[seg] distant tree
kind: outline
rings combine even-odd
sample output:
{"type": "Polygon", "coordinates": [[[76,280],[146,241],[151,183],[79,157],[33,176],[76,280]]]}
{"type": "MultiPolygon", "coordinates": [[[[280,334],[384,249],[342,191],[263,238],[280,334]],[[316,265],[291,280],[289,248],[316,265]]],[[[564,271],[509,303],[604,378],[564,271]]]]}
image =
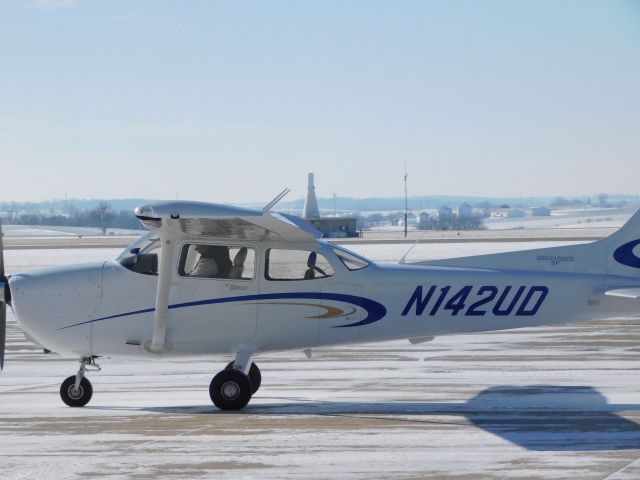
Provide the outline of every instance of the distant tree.
{"type": "Polygon", "coordinates": [[[111,205],[107,202],[101,201],[95,209],[91,211],[92,216],[94,217],[97,222],[97,226],[101,228],[105,235],[108,227],[115,216],[112,210],[111,205]]]}
{"type": "Polygon", "coordinates": [[[419,223],[419,228],[425,230],[481,230],[486,228],[483,224],[482,218],[477,216],[459,218],[456,214],[442,218],[431,218],[425,219],[419,223]]]}
{"type": "Polygon", "coordinates": [[[598,205],[601,207],[608,207],[610,206],[608,200],[609,196],[605,193],[602,193],[597,195],[598,201],[598,205]]]}
{"type": "Polygon", "coordinates": [[[556,197],[551,204],[552,207],[565,207],[571,205],[571,202],[567,199],[563,197],[556,197]]]}

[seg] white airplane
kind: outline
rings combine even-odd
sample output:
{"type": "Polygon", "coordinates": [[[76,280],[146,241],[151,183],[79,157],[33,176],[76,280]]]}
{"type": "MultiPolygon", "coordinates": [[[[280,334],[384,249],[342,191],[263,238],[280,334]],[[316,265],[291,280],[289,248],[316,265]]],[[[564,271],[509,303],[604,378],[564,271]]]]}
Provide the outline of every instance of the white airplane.
{"type": "Polygon", "coordinates": [[[79,371],[62,382],[60,392],[63,402],[72,407],[84,406],[92,397],[92,387],[85,374],[98,357],[168,358],[187,355],[234,354],[236,359],[212,378],[209,390],[213,403],[222,410],[243,409],[260,386],[261,374],[253,359],[259,353],[408,338],[415,344],[439,335],[507,329],[637,315],[640,292],[640,210],[614,235],[593,243],[409,264],[379,265],[345,249],[322,240],[319,232],[300,219],[270,212],[278,197],[261,212],[222,205],[182,201],[162,202],[138,207],[134,213],[151,231],[133,243],[116,260],[58,268],[46,268],[4,277],[4,266],[0,272],[3,290],[0,365],[4,358],[5,304],[10,304],[27,337],[51,350],[80,357],[79,371]]]}

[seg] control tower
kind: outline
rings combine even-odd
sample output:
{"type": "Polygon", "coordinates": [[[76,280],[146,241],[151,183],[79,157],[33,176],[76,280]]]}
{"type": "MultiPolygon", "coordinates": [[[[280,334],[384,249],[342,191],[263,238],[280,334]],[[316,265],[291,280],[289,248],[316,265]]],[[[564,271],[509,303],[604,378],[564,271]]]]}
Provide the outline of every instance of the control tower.
{"type": "Polygon", "coordinates": [[[315,193],[314,178],[314,173],[308,173],[308,189],[306,199],[304,204],[303,217],[307,219],[312,218],[318,218],[320,217],[318,205],[315,193]]]}
{"type": "Polygon", "coordinates": [[[308,173],[308,187],[307,194],[304,205],[303,218],[313,226],[322,232],[324,238],[337,238],[356,237],[361,236],[356,229],[357,225],[357,216],[350,214],[344,215],[344,214],[321,217],[315,192],[314,177],[314,173],[308,173]]]}

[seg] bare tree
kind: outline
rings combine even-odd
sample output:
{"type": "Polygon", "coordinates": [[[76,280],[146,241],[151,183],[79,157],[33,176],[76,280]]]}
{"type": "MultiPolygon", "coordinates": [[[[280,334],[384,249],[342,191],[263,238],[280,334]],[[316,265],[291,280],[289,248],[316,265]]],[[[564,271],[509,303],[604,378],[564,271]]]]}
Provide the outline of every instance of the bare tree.
{"type": "Polygon", "coordinates": [[[598,194],[598,198],[599,206],[602,207],[608,207],[610,206],[608,200],[608,194],[604,193],[598,194]]]}
{"type": "Polygon", "coordinates": [[[99,227],[100,227],[105,235],[107,228],[115,216],[109,203],[102,200],[98,205],[92,212],[92,214],[95,218],[99,227]]]}

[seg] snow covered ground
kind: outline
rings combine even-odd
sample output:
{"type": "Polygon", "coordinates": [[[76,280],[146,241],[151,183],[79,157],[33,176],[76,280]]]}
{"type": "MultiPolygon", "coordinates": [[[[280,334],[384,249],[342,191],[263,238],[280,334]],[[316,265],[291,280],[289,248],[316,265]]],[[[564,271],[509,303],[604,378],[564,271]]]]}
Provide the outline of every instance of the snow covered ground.
{"type": "MultiPolygon", "coordinates": [[[[145,479],[149,478],[372,479],[384,478],[403,479],[430,478],[485,479],[511,478],[640,479],[640,319],[591,322],[586,324],[445,337],[417,346],[403,341],[316,350],[309,360],[300,351],[258,356],[264,384],[244,412],[221,413],[210,402],[207,389],[212,376],[230,359],[200,358],[178,361],[136,362],[102,359],[102,372],[89,374],[95,390],[92,402],[82,410],[65,407],[58,397],[59,382],[77,370],[75,359],[45,354],[26,341],[9,313],[8,351],[4,370],[0,375],[0,474],[3,479],[80,478],[145,479]]],[[[8,272],[43,265],[112,258],[120,249],[5,251],[8,272]]],[[[541,246],[524,243],[417,245],[413,260],[467,254],[541,246]]],[[[353,245],[354,249],[372,258],[385,261],[397,260],[407,248],[395,245],[353,245]]]]}
{"type": "Polygon", "coordinates": [[[635,207],[627,207],[623,208],[602,208],[566,209],[552,210],[550,217],[535,217],[529,216],[522,218],[490,218],[483,221],[486,228],[491,230],[514,229],[564,228],[603,228],[620,227],[626,222],[636,209],[635,207]]]}

